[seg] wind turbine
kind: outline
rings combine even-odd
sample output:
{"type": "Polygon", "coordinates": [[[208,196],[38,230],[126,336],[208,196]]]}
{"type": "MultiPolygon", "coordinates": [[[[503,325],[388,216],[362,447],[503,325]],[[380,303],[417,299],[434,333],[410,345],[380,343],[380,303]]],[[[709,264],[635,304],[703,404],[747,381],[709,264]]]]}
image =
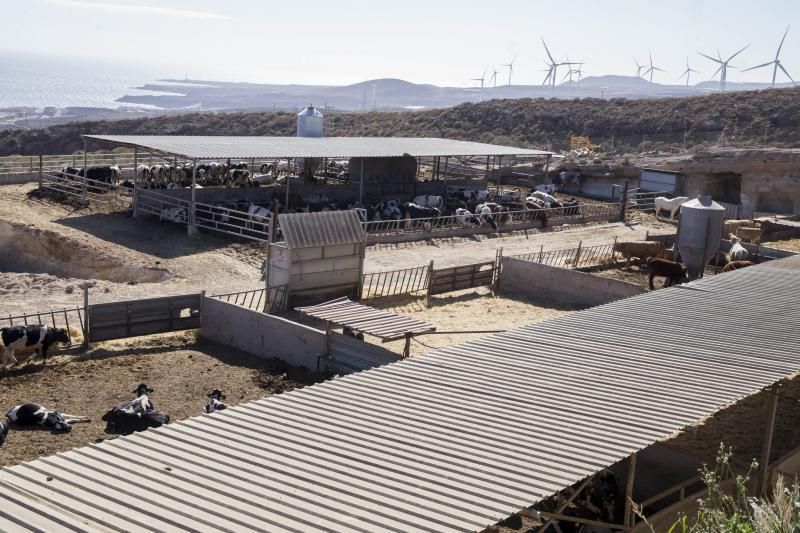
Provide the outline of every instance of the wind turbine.
{"type": "MultiPolygon", "coordinates": [[[[729,62],[747,48],[751,45],[749,43],[748,45],[739,50],[724,61],[718,49],[718,58],[715,58],[700,52],[698,54],[720,65],[712,76],[712,80],[720,72],[720,91],[724,92],[726,88],[727,76],[727,70],[729,67],[729,62]]],[[[732,65],[731,68],[735,68],[732,65]]]]}
{"type": "Polygon", "coordinates": [[[775,86],[778,68],[780,68],[787,77],[794,83],[796,83],[780,61],[779,56],[786,37],[790,28],[787,25],[787,28],[780,43],[776,53],[775,59],[769,62],[746,69],[742,72],[758,69],[766,66],[773,65],[773,72],[771,86],[775,86]]]}
{"type": "Polygon", "coordinates": [[[508,64],[501,65],[508,68],[508,86],[511,86],[511,84],[513,69],[514,62],[516,61],[517,57],[516,57],[508,64]]]}
{"type": "Polygon", "coordinates": [[[654,71],[665,72],[664,70],[658,67],[653,64],[652,54],[650,51],[649,56],[650,61],[648,66],[647,64],[647,69],[644,73],[645,75],[649,75],[649,91],[653,90],[652,89],[653,79],[653,75],[654,71]]]}
{"type": "Polygon", "coordinates": [[[471,79],[471,81],[479,81],[480,83],[480,101],[482,101],[483,95],[483,90],[485,85],[486,75],[487,71],[488,73],[488,67],[483,73],[481,77],[471,79]]]}
{"type": "Polygon", "coordinates": [[[492,72],[492,75],[489,79],[489,83],[492,84],[493,88],[496,88],[497,84],[497,76],[498,72],[494,67],[492,64],[491,68],[492,72]]]}
{"type": "Polygon", "coordinates": [[[543,86],[550,83],[551,89],[555,89],[557,78],[557,68],[560,66],[565,66],[574,64],[568,61],[564,62],[559,62],[554,59],[547,46],[543,38],[542,37],[542,42],[546,51],[549,60],[547,74],[542,84],[543,86]]]}
{"type": "Polygon", "coordinates": [[[636,72],[635,77],[640,78],[643,70],[646,69],[646,65],[640,65],[636,59],[634,57],[634,62],[636,66],[636,72]]]}
{"type": "Polygon", "coordinates": [[[686,69],[683,73],[679,78],[679,79],[686,78],[686,85],[688,88],[690,81],[690,74],[693,73],[699,73],[699,71],[692,69],[689,65],[688,57],[687,56],[686,63],[686,69]]]}

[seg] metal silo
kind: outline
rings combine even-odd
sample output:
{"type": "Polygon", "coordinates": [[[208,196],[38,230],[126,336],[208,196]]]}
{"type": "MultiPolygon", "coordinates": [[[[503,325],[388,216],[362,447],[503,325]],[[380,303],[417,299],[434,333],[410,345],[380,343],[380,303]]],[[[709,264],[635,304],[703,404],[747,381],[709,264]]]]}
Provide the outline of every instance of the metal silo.
{"type": "Polygon", "coordinates": [[[702,276],[705,266],[718,252],[724,226],[725,209],[717,203],[713,202],[710,196],[704,195],[682,204],[680,208],[679,226],[677,238],[677,243],[680,254],[690,279],[696,279],[702,276]]]}
{"type": "Polygon", "coordinates": [[[297,115],[297,137],[313,137],[318,138],[323,136],[324,116],[319,110],[312,106],[308,106],[297,115]]]}

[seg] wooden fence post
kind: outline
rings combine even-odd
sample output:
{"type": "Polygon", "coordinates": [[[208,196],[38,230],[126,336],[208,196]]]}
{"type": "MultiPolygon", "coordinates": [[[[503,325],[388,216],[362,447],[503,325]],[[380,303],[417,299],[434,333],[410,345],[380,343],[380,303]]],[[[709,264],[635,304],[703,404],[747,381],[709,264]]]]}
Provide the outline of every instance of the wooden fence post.
{"type": "Polygon", "coordinates": [[[434,262],[435,261],[431,260],[428,267],[427,286],[426,303],[426,307],[431,308],[432,285],[434,269],[434,262]]]}
{"type": "Polygon", "coordinates": [[[82,346],[85,350],[89,348],[90,321],[89,298],[89,287],[84,285],[83,290],[83,310],[84,314],[83,329],[84,327],[83,336],[83,342],[82,346]]]}
{"type": "Polygon", "coordinates": [[[540,250],[538,259],[538,263],[540,263],[541,265],[543,258],[543,244],[540,245],[540,250]]]}
{"type": "Polygon", "coordinates": [[[403,354],[403,358],[407,358],[410,357],[411,340],[413,336],[413,334],[409,332],[408,331],[405,335],[405,342],[403,354]]]}
{"type": "Polygon", "coordinates": [[[624,184],[621,196],[621,207],[620,205],[621,221],[626,221],[626,215],[628,199],[628,194],[629,182],[626,180],[624,184]]]}
{"type": "Polygon", "coordinates": [[[40,190],[42,188],[43,176],[43,163],[42,156],[40,153],[39,158],[39,173],[38,171],[39,177],[38,175],[39,182],[39,186],[40,190]]]}
{"type": "Polygon", "coordinates": [[[497,250],[494,269],[493,273],[492,290],[496,290],[499,284],[499,277],[502,266],[503,256],[503,248],[501,247],[497,250]]]}
{"type": "Polygon", "coordinates": [[[582,241],[581,239],[577,248],[573,264],[574,269],[578,268],[578,267],[580,260],[581,251],[582,245],[582,241]]]}

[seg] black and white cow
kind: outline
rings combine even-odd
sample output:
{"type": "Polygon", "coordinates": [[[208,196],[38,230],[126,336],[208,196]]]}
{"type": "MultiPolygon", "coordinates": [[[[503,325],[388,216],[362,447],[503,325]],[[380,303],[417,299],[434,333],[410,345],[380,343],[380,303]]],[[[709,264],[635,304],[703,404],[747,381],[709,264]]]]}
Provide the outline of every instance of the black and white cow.
{"type": "Polygon", "coordinates": [[[95,166],[89,167],[86,171],[86,178],[106,183],[117,183],[121,174],[121,169],[115,165],[113,166],[95,166]]]}
{"type": "Polygon", "coordinates": [[[219,389],[214,389],[208,396],[210,400],[204,409],[204,413],[209,414],[218,411],[225,410],[228,406],[221,401],[227,398],[219,389]]]}
{"type": "Polygon", "coordinates": [[[78,422],[88,422],[90,417],[64,414],[46,408],[36,403],[25,403],[14,407],[6,413],[6,417],[12,422],[20,426],[25,426],[42,425],[60,431],[71,431],[71,424],[78,422]]]}
{"type": "Polygon", "coordinates": [[[9,429],[8,425],[2,421],[0,421],[0,445],[1,447],[5,440],[8,433],[9,429]]]}
{"type": "Polygon", "coordinates": [[[458,208],[455,212],[455,216],[460,223],[464,226],[474,225],[479,227],[480,223],[479,218],[473,214],[467,209],[463,208],[458,208]]]}
{"type": "Polygon", "coordinates": [[[169,423],[169,415],[156,410],[149,397],[153,390],[145,384],[140,384],[133,393],[137,395],[136,399],[115,406],[100,418],[107,423],[106,432],[111,433],[119,433],[125,435],[153,427],[157,427],[169,423]]]}
{"type": "Polygon", "coordinates": [[[69,344],[70,338],[67,329],[41,325],[31,325],[25,326],[19,325],[0,328],[0,338],[4,347],[2,367],[6,368],[9,357],[13,364],[18,362],[13,352],[17,349],[29,348],[41,353],[44,363],[47,358],[47,353],[51,346],[58,343],[69,344]]]}
{"type": "Polygon", "coordinates": [[[364,341],[364,336],[363,332],[354,329],[344,325],[343,330],[343,335],[351,337],[358,340],[364,341]]]}
{"type": "Polygon", "coordinates": [[[422,195],[414,198],[412,203],[422,207],[431,208],[435,208],[441,211],[444,207],[444,201],[441,196],[431,195],[422,195]]]}

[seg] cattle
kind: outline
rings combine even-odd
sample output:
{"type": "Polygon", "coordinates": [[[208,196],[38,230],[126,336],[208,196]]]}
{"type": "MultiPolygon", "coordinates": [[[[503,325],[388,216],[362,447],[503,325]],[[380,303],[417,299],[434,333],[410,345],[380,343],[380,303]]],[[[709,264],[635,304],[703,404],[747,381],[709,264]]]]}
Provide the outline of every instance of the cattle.
{"type": "Polygon", "coordinates": [[[759,244],[763,236],[763,229],[760,227],[739,227],[735,234],[743,241],[754,244],[759,244]]]}
{"type": "Polygon", "coordinates": [[[354,329],[344,325],[343,330],[343,335],[359,340],[364,341],[364,336],[363,332],[354,329]]]}
{"type": "Polygon", "coordinates": [[[730,261],[723,267],[722,272],[728,272],[752,266],[755,264],[753,261],[745,260],[738,260],[736,261],[730,261]]]}
{"type": "Polygon", "coordinates": [[[420,206],[412,202],[408,202],[401,205],[400,208],[402,214],[402,218],[406,219],[406,228],[412,227],[412,220],[427,219],[422,223],[424,230],[429,231],[432,227],[432,222],[442,214],[438,208],[420,206]]]}
{"type": "Polygon", "coordinates": [[[8,433],[9,429],[8,425],[2,421],[0,421],[0,446],[2,446],[5,440],[8,433]]]}
{"type": "Polygon", "coordinates": [[[208,396],[209,400],[208,404],[204,407],[204,413],[209,414],[214,412],[219,411],[225,410],[228,406],[221,401],[227,398],[219,389],[214,389],[208,396]]]}
{"type": "Polygon", "coordinates": [[[479,218],[471,213],[468,209],[463,208],[459,208],[455,210],[455,216],[457,221],[464,226],[471,226],[469,225],[479,226],[481,222],[479,218]]]}
{"type": "Polygon", "coordinates": [[[231,163],[229,159],[225,167],[229,170],[247,170],[249,165],[245,162],[239,162],[231,163]]]}
{"type": "Polygon", "coordinates": [[[57,431],[63,431],[68,432],[72,429],[71,424],[78,422],[89,422],[89,417],[64,414],[46,408],[36,403],[25,403],[14,407],[6,413],[6,417],[12,422],[19,426],[28,426],[41,425],[57,431]]]}
{"type": "Polygon", "coordinates": [[[373,211],[371,220],[398,220],[403,218],[403,213],[398,200],[390,200],[382,202],[370,207],[373,211]]]}
{"type": "Polygon", "coordinates": [[[159,221],[164,221],[164,220],[176,223],[188,223],[188,216],[187,209],[182,207],[175,207],[173,208],[162,208],[161,213],[160,211],[159,221]]]}
{"type": "Polygon", "coordinates": [[[241,187],[247,185],[250,179],[250,173],[248,170],[240,169],[232,169],[227,172],[226,178],[226,185],[231,186],[239,186],[241,187]]]}
{"type": "Polygon", "coordinates": [[[481,224],[487,224],[497,231],[499,226],[507,222],[509,215],[509,209],[494,202],[488,202],[478,205],[476,208],[476,213],[479,217],[481,224]]]}
{"type": "Polygon", "coordinates": [[[618,242],[614,243],[612,256],[619,252],[626,260],[626,265],[629,266],[631,258],[636,258],[640,260],[645,260],[651,257],[663,257],[666,249],[664,243],[659,241],[636,241],[634,242],[618,242]]]}
{"type": "Polygon", "coordinates": [[[561,202],[562,214],[566,216],[575,216],[580,214],[580,202],[573,197],[568,200],[561,202]]]}
{"type": "Polygon", "coordinates": [[[756,227],[757,223],[751,220],[747,219],[734,219],[732,220],[725,220],[724,225],[723,234],[726,235],[733,234],[737,234],[739,228],[747,228],[756,227]]]}
{"type": "Polygon", "coordinates": [[[530,196],[531,197],[537,198],[542,201],[545,205],[549,206],[552,204],[557,202],[556,198],[551,195],[544,192],[538,191],[533,191],[530,196]]]}
{"type": "Polygon", "coordinates": [[[83,169],[80,167],[63,166],[61,173],[61,178],[72,179],[75,177],[83,177],[83,169]]]}
{"type": "Polygon", "coordinates": [[[747,260],[749,256],[749,252],[740,243],[740,239],[735,235],[731,234],[729,237],[732,245],[729,251],[729,256],[731,261],[736,261],[747,260]]]}
{"type": "Polygon", "coordinates": [[[142,181],[150,179],[151,175],[150,174],[150,167],[143,164],[139,164],[135,170],[135,176],[137,180],[142,181]]]}
{"type": "Polygon", "coordinates": [[[529,192],[533,195],[535,192],[539,192],[551,195],[555,193],[557,188],[556,185],[546,184],[535,185],[535,188],[529,192]]]}
{"type": "Polygon", "coordinates": [[[100,418],[107,424],[106,432],[127,435],[139,431],[143,431],[151,427],[155,428],[168,423],[170,419],[168,415],[156,410],[148,395],[154,391],[145,384],[140,384],[133,392],[137,397],[133,400],[125,402],[113,407],[100,418]]]}
{"type": "Polygon", "coordinates": [[[270,209],[251,203],[247,210],[247,211],[250,216],[245,226],[252,230],[257,224],[262,226],[267,223],[272,213],[270,209]]]}
{"type": "Polygon", "coordinates": [[[650,290],[655,290],[653,282],[655,276],[666,278],[663,286],[668,287],[688,281],[687,273],[684,267],[679,263],[660,258],[652,257],[648,261],[648,266],[649,286],[650,290]]]}
{"type": "Polygon", "coordinates": [[[131,190],[135,188],[135,184],[133,181],[129,180],[124,180],[120,185],[122,188],[131,189],[131,190]]]}
{"type": "Polygon", "coordinates": [[[682,204],[688,201],[689,197],[681,196],[670,199],[663,197],[656,197],[654,200],[655,214],[658,218],[660,211],[664,210],[670,213],[669,219],[672,220],[682,204]]]}
{"type": "Polygon", "coordinates": [[[115,165],[113,166],[96,166],[88,167],[85,173],[85,178],[105,183],[116,184],[119,180],[121,173],[121,169],[115,165]]]}
{"type": "Polygon", "coordinates": [[[14,354],[15,350],[26,347],[40,352],[45,363],[47,358],[47,353],[51,346],[59,343],[70,344],[69,332],[65,329],[42,325],[19,325],[0,328],[0,338],[4,347],[2,368],[6,368],[9,357],[14,364],[18,362],[14,354]]]}
{"type": "Polygon", "coordinates": [[[435,208],[442,211],[444,207],[444,202],[442,196],[426,195],[415,197],[412,203],[419,206],[429,208],[435,208]]]}

